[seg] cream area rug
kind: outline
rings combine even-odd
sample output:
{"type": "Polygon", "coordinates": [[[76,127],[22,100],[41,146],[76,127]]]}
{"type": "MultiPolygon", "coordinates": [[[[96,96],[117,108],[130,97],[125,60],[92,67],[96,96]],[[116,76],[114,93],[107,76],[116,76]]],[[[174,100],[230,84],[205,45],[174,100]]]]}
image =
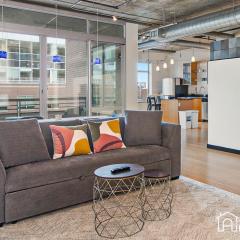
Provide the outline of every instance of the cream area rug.
{"type": "MultiPolygon", "coordinates": [[[[179,179],[172,182],[174,194],[172,212],[171,216],[167,219],[163,221],[150,222],[146,222],[142,231],[134,236],[126,239],[133,240],[219,240],[240,239],[240,228],[237,232],[232,232],[229,227],[223,232],[218,232],[218,224],[217,217],[222,213],[229,212],[239,217],[238,227],[240,224],[240,196],[233,194],[224,191],[183,177],[179,179]]],[[[95,240],[104,239],[95,234],[92,207],[91,203],[87,203],[50,213],[20,221],[15,224],[8,224],[0,229],[0,239],[3,240],[95,240]]]]}

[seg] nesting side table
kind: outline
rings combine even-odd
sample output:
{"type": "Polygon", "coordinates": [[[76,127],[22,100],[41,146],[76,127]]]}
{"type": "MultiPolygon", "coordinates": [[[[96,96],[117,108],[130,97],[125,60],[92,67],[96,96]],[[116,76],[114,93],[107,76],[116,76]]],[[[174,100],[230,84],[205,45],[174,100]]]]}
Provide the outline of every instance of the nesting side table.
{"type": "Polygon", "coordinates": [[[146,201],[144,205],[144,219],[150,221],[164,220],[170,216],[171,212],[172,198],[173,198],[171,186],[171,178],[170,174],[159,170],[148,170],[150,171],[145,171],[145,183],[146,201]]]}
{"type": "Polygon", "coordinates": [[[95,179],[93,191],[93,207],[95,218],[95,229],[99,236],[112,239],[117,238],[129,237],[141,231],[144,225],[143,212],[143,206],[145,202],[144,171],[144,167],[136,164],[116,164],[114,165],[110,165],[99,168],[94,172],[95,176],[95,179]],[[130,167],[130,171],[125,172],[118,174],[112,174],[111,170],[115,168],[121,168],[122,166],[126,166],[130,167]],[[130,192],[132,196],[129,196],[130,192]]]}

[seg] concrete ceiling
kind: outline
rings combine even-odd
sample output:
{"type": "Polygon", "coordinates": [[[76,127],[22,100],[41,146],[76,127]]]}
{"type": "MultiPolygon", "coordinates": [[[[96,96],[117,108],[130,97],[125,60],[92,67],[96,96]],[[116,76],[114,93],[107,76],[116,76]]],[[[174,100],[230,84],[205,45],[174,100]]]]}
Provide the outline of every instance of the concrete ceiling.
{"type": "MultiPolygon", "coordinates": [[[[122,19],[138,23],[140,26],[144,26],[144,28],[162,25],[166,25],[170,23],[183,21],[187,19],[233,7],[233,1],[235,5],[240,5],[240,0],[170,0],[39,0],[41,1],[33,0],[28,0],[24,3],[28,2],[39,5],[45,5],[54,7],[55,4],[58,3],[59,8],[69,9],[73,11],[87,12],[95,15],[98,8],[99,15],[110,16],[114,15],[122,19]]],[[[12,0],[16,2],[24,2],[19,0],[12,0]]]]}
{"type": "MultiPolygon", "coordinates": [[[[22,3],[23,2],[43,6],[53,7],[53,15],[54,13],[54,9],[57,3],[59,9],[63,9],[78,12],[92,14],[96,15],[98,10],[99,15],[107,17],[117,16],[120,19],[138,24],[140,33],[150,28],[162,26],[178,22],[178,23],[184,21],[204,15],[213,13],[228,9],[230,9],[240,5],[240,0],[39,0],[28,0],[24,1],[18,0],[4,0],[6,1],[22,3]]],[[[216,38],[209,35],[201,35],[203,36],[188,37],[182,40],[195,43],[209,43],[216,38]]],[[[171,43],[164,47],[159,47],[158,50],[177,51],[183,49],[189,48],[186,43],[184,45],[176,42],[175,43],[171,43]]],[[[237,33],[240,35],[239,29],[238,28],[228,32],[232,34],[237,33]]],[[[40,17],[36,17],[39,21],[40,17]]]]}

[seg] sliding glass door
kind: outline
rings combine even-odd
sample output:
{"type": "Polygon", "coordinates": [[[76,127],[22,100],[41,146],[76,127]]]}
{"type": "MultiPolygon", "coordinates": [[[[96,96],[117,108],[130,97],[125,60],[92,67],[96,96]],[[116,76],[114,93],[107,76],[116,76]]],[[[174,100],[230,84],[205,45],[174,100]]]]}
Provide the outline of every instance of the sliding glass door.
{"type": "Polygon", "coordinates": [[[65,117],[71,117],[84,116],[88,115],[88,65],[87,42],[74,40],[65,39],[47,38],[47,60],[48,82],[48,118],[65,117]],[[54,56],[58,56],[57,62],[52,61],[54,56]]]}
{"type": "Polygon", "coordinates": [[[122,112],[122,92],[121,69],[121,45],[112,44],[108,43],[99,43],[97,47],[96,42],[92,42],[91,55],[91,66],[92,64],[91,75],[92,98],[92,102],[91,111],[92,115],[112,115],[117,114],[122,112]],[[100,60],[99,62],[96,62],[96,58],[100,60]]]}

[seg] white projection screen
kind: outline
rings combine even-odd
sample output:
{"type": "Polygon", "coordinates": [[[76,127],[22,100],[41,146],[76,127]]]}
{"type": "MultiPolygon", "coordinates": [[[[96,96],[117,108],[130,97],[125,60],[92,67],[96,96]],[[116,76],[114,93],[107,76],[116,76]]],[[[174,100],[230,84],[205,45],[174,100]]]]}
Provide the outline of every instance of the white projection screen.
{"type": "Polygon", "coordinates": [[[208,67],[208,92],[209,96],[208,103],[209,107],[208,142],[209,145],[235,150],[238,152],[240,149],[240,57],[235,59],[229,59],[225,60],[213,61],[209,62],[208,67]]]}

